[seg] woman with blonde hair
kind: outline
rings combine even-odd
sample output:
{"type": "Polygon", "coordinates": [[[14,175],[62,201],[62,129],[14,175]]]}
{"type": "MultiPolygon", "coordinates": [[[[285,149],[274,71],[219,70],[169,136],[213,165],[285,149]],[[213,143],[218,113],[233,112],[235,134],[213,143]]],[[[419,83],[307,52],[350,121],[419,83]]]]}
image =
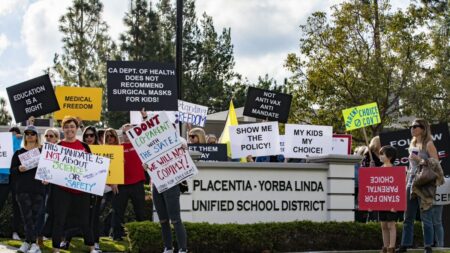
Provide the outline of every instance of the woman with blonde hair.
{"type": "Polygon", "coordinates": [[[194,128],[189,131],[189,136],[188,134],[190,144],[206,144],[206,136],[205,131],[201,128],[194,128]]]}
{"type": "Polygon", "coordinates": [[[417,210],[420,206],[420,216],[422,221],[422,225],[424,246],[424,252],[427,253],[432,252],[432,246],[434,239],[432,207],[432,202],[434,198],[434,194],[433,194],[428,198],[419,197],[416,190],[430,186],[434,187],[434,193],[437,185],[442,184],[443,178],[443,174],[442,169],[439,164],[439,160],[437,150],[433,142],[429,123],[424,119],[417,118],[413,121],[409,128],[413,137],[409,149],[410,154],[409,159],[410,163],[407,173],[407,196],[407,207],[404,215],[405,217],[403,227],[401,244],[397,252],[406,252],[408,247],[411,247],[413,243],[414,229],[414,222],[417,210]],[[430,163],[437,164],[440,170],[437,171],[437,178],[429,184],[418,187],[415,184],[416,173],[421,165],[426,165],[430,167],[430,163]]]}
{"type": "Polygon", "coordinates": [[[15,152],[12,159],[10,168],[11,174],[15,175],[15,186],[16,197],[24,225],[24,229],[26,238],[17,252],[30,253],[40,253],[41,251],[39,246],[37,243],[37,237],[39,233],[37,225],[39,220],[39,216],[44,200],[44,196],[45,188],[41,181],[35,180],[35,178],[37,167],[29,168],[24,166],[19,158],[19,155],[38,148],[40,153],[41,149],[40,141],[36,127],[30,125],[25,128],[24,133],[24,143],[23,147],[15,152]]]}
{"type": "Polygon", "coordinates": [[[46,130],[44,134],[45,140],[47,142],[49,142],[55,144],[59,141],[60,137],[60,135],[59,131],[55,128],[50,128],[46,129],[46,130]]]}

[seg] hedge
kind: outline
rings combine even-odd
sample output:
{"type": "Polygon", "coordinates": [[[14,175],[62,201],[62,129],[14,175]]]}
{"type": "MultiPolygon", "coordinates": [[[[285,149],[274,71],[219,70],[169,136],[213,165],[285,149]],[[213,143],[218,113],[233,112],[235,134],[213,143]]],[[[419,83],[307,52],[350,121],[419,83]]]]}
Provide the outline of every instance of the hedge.
{"type": "MultiPolygon", "coordinates": [[[[185,223],[188,239],[188,247],[191,252],[284,252],[307,251],[354,250],[362,250],[379,249],[382,245],[381,227],[379,223],[331,222],[295,221],[297,222],[278,223],[236,224],[185,223]]],[[[149,222],[134,222],[126,224],[131,253],[146,253],[161,252],[163,245],[159,223],[149,222]]],[[[416,246],[422,245],[422,231],[420,223],[416,223],[414,239],[416,246]]],[[[402,224],[397,223],[397,245],[400,241],[402,224]]],[[[174,243],[176,248],[175,234],[174,243]]]]}

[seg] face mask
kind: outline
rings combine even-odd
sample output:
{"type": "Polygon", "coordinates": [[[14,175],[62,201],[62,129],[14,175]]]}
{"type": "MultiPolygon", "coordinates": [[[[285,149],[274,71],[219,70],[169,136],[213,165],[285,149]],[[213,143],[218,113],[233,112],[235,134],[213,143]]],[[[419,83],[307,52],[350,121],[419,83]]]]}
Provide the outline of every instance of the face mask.
{"type": "Polygon", "coordinates": [[[380,157],[379,157],[382,162],[383,160],[383,162],[387,159],[385,155],[380,155],[380,157]]]}

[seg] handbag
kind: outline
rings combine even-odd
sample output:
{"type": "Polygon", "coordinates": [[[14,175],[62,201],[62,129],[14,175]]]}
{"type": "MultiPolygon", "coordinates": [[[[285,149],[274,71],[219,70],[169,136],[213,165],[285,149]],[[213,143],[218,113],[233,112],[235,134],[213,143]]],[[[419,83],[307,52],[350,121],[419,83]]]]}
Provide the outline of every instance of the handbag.
{"type": "Polygon", "coordinates": [[[432,170],[428,165],[428,162],[425,163],[427,164],[421,165],[420,165],[416,173],[414,180],[414,185],[418,186],[422,186],[433,182],[437,179],[437,173],[432,170]]]}
{"type": "Polygon", "coordinates": [[[188,184],[186,180],[183,181],[178,184],[180,189],[181,194],[182,193],[185,193],[189,191],[189,189],[188,184]]]}

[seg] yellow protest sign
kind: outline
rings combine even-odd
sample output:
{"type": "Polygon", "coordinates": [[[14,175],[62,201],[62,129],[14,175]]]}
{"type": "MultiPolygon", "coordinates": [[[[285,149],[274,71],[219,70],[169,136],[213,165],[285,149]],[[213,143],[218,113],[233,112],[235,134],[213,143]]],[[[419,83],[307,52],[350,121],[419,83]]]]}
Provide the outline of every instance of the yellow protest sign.
{"type": "Polygon", "coordinates": [[[345,126],[347,131],[348,131],[364,127],[381,123],[378,107],[376,102],[368,104],[350,108],[343,110],[343,114],[345,126]]]}
{"type": "Polygon", "coordinates": [[[55,94],[57,98],[60,109],[59,111],[55,112],[54,117],[58,120],[63,119],[64,116],[69,115],[78,117],[82,120],[88,120],[99,121],[102,107],[102,88],[91,88],[71,87],[59,86],[55,88],[55,94]]]}
{"type": "Polygon", "coordinates": [[[110,161],[109,171],[106,183],[109,184],[124,184],[124,153],[122,145],[90,145],[91,152],[96,155],[106,157],[112,160],[110,161]]]}

